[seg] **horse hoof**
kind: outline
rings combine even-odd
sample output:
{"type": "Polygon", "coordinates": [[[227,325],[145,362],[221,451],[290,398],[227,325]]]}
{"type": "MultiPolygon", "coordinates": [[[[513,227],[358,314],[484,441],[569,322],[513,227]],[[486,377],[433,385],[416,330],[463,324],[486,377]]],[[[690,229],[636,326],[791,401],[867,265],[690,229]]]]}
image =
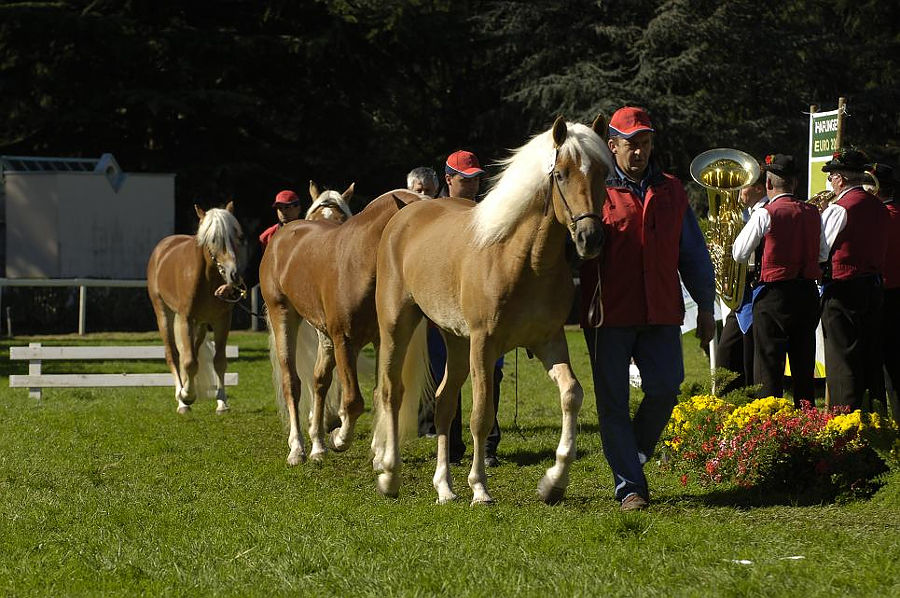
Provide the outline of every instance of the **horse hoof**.
{"type": "Polygon", "coordinates": [[[456,501],[458,498],[457,494],[451,492],[451,493],[445,495],[441,495],[435,500],[436,504],[441,505],[456,501]]]}
{"type": "Polygon", "coordinates": [[[292,467],[297,465],[305,461],[307,457],[301,453],[296,454],[292,453],[287,457],[287,464],[292,467]]]}
{"type": "Polygon", "coordinates": [[[540,499],[545,503],[549,505],[554,505],[560,503],[563,499],[565,495],[566,489],[554,486],[546,480],[542,479],[538,486],[537,492],[540,499]]]}
{"type": "Polygon", "coordinates": [[[397,498],[399,494],[399,482],[396,476],[382,473],[378,476],[377,485],[377,491],[383,496],[390,498],[397,498]]]}
{"type": "Polygon", "coordinates": [[[479,496],[473,497],[472,501],[470,506],[484,505],[489,506],[496,504],[494,500],[490,495],[484,494],[483,496],[479,496]]]}
{"type": "Polygon", "coordinates": [[[339,433],[340,429],[335,429],[337,430],[332,430],[328,436],[329,442],[329,446],[337,452],[343,452],[348,450],[350,443],[342,440],[339,433]]]}
{"type": "Polygon", "coordinates": [[[309,457],[310,461],[320,463],[324,461],[326,452],[323,448],[322,450],[315,450],[310,453],[309,457]]]}
{"type": "Polygon", "coordinates": [[[230,411],[230,407],[228,406],[223,406],[225,407],[220,407],[216,409],[215,413],[217,414],[215,415],[222,415],[226,414],[230,411]]]}
{"type": "Polygon", "coordinates": [[[188,405],[182,405],[177,408],[177,413],[180,414],[186,414],[191,412],[191,407],[188,405]]]}

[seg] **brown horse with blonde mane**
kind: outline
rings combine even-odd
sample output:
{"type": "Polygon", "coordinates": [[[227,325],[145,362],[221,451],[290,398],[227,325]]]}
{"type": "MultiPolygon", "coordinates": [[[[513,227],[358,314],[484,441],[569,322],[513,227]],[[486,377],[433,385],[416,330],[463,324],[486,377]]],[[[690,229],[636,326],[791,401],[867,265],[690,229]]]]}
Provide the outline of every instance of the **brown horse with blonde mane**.
{"type": "Polygon", "coordinates": [[[242,229],[233,214],[233,203],[229,202],[224,209],[216,208],[205,211],[195,205],[195,211],[200,221],[196,236],[174,235],[163,238],[152,251],[147,268],[147,287],[165,349],[166,361],[173,375],[178,413],[187,413],[203,386],[200,382],[207,374],[205,338],[208,328],[212,330],[215,347],[212,363],[216,379],[217,414],[228,410],[224,379],[227,363],[225,350],[230,329],[233,305],[247,293],[241,274],[247,262],[246,246],[242,229]]]}
{"type": "Polygon", "coordinates": [[[450,479],[448,433],[455,411],[457,394],[471,370],[473,405],[470,423],[475,451],[468,479],[475,503],[490,503],[484,470],[485,440],[494,419],[492,393],[494,363],[501,355],[521,345],[537,356],[559,388],[562,411],[562,432],[555,463],[538,483],[539,496],[546,502],[560,501],[568,484],[568,469],[576,454],[575,437],[583,391],[572,370],[563,328],[574,294],[571,265],[565,254],[569,237],[581,259],[599,255],[603,240],[601,214],[606,197],[605,179],[612,166],[611,154],[599,135],[605,128],[605,119],[598,117],[590,127],[557,119],[550,130],[538,135],[511,155],[489,193],[479,204],[454,198],[420,202],[400,212],[385,229],[378,247],[376,303],[380,332],[377,400],[386,416],[379,419],[377,434],[385,436],[378,490],[392,497],[400,490],[397,412],[401,402],[401,365],[411,333],[425,316],[439,327],[447,346],[446,369],[436,397],[435,420],[438,437],[437,464],[433,482],[440,503],[456,499],[450,479]]]}
{"type": "MultiPolygon", "coordinates": [[[[304,320],[319,332],[319,340],[312,386],[313,392],[309,431],[312,445],[310,459],[321,459],[325,453],[325,396],[332,382],[333,370],[337,367],[341,389],[340,424],[330,435],[332,448],[340,452],[347,448],[352,437],[356,421],[365,408],[358,381],[357,360],[362,347],[379,339],[375,309],[375,258],[378,241],[387,222],[409,203],[418,201],[423,196],[404,190],[396,190],[376,198],[364,209],[344,222],[299,220],[287,224],[272,238],[260,265],[260,286],[267,310],[271,340],[270,352],[277,365],[280,381],[276,386],[276,396],[280,395],[279,408],[286,410],[289,428],[287,463],[293,466],[306,459],[306,447],[300,428],[301,381],[296,368],[298,329],[304,320]]],[[[427,354],[423,327],[413,361],[409,359],[409,392],[416,392],[427,383],[427,354]]],[[[416,414],[410,418],[414,427],[416,414]]]]}
{"type": "Polygon", "coordinates": [[[305,220],[330,220],[340,223],[346,221],[352,214],[349,204],[355,190],[355,183],[353,183],[342,193],[332,190],[320,190],[315,181],[309,180],[309,192],[312,202],[305,215],[305,220]]]}

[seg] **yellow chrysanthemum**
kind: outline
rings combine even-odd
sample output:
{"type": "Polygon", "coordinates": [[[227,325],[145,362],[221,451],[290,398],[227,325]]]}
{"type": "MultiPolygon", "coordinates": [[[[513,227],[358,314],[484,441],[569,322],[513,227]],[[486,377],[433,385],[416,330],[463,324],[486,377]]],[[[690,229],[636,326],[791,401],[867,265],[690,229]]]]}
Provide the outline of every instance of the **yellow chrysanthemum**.
{"type": "Polygon", "coordinates": [[[794,409],[792,404],[783,398],[769,397],[759,399],[735,409],[724,422],[724,426],[725,430],[734,430],[742,428],[753,418],[764,419],[777,419],[782,416],[792,413],[794,409]]]}

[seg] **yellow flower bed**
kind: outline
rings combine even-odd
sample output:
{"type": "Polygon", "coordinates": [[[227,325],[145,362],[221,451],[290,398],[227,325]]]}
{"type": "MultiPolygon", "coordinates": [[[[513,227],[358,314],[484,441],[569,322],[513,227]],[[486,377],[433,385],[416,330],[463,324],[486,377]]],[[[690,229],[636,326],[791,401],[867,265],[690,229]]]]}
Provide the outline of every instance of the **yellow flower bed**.
{"type": "Polygon", "coordinates": [[[724,430],[729,431],[736,430],[744,427],[751,419],[755,417],[759,419],[777,419],[781,416],[791,414],[794,410],[792,403],[782,398],[767,397],[755,400],[734,410],[726,419],[724,423],[724,430]]]}

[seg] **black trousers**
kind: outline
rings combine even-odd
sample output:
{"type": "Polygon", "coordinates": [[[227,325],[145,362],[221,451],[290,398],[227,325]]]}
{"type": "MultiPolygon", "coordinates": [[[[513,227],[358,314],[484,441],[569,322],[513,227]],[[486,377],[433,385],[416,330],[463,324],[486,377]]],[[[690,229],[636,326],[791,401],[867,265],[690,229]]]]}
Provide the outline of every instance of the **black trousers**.
{"type": "Polygon", "coordinates": [[[723,394],[735,389],[753,385],[754,381],[753,366],[754,350],[753,331],[752,326],[745,335],[741,331],[735,314],[732,310],[726,318],[723,327],[717,346],[716,357],[717,366],[739,374],[737,378],[721,390],[723,394]]]}
{"type": "Polygon", "coordinates": [[[884,289],[883,312],[883,324],[881,328],[884,341],[883,345],[884,371],[886,386],[886,393],[892,416],[895,422],[900,424],[900,288],[884,289]]]}
{"type": "Polygon", "coordinates": [[[826,381],[832,406],[849,406],[851,410],[862,409],[867,389],[870,399],[883,399],[884,394],[882,370],[883,356],[882,342],[883,289],[877,276],[866,276],[848,280],[831,282],[825,289],[822,302],[822,322],[825,341],[826,381]]]}
{"type": "Polygon", "coordinates": [[[797,279],[767,283],[754,302],[753,311],[753,330],[755,348],[754,363],[754,379],[761,387],[758,396],[763,397],[771,396],[782,397],[786,355],[790,358],[794,405],[798,408],[803,400],[814,404],[815,332],[818,322],[818,292],[814,281],[797,279]]]}

